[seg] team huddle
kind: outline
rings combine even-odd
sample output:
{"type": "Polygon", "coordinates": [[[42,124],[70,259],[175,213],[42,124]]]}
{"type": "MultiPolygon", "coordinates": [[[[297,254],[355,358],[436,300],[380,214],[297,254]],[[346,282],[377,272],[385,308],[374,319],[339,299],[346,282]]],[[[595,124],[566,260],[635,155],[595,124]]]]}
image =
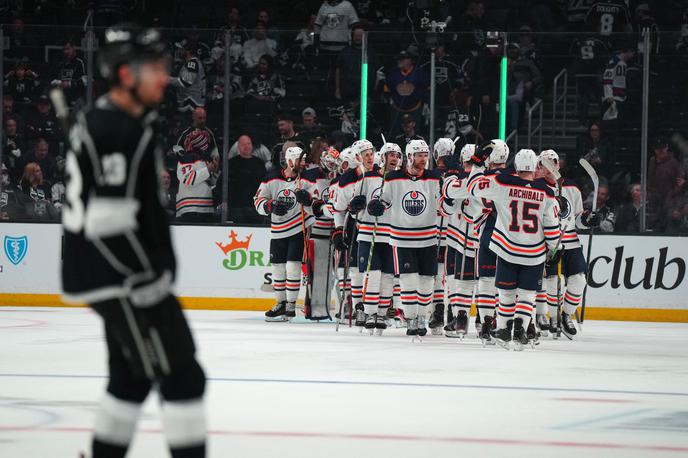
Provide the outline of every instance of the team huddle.
{"type": "Polygon", "coordinates": [[[303,281],[306,287],[305,316],[310,319],[330,319],[331,293],[336,289],[335,317],[338,325],[345,322],[379,335],[393,323],[415,339],[428,334],[462,338],[468,333],[471,306],[477,304],[476,331],[484,345],[496,344],[517,350],[539,343],[540,336],[572,337],[578,334],[574,319],[585,292],[587,265],[576,230],[594,227],[599,219],[594,211],[584,210],[579,188],[559,175],[559,156],[551,149],[539,154],[524,148],[513,157],[513,165],[508,167],[509,147],[501,140],[493,140],[481,145],[466,144],[457,154],[456,141],[441,137],[431,150],[424,140],[410,140],[403,153],[396,143],[385,143],[378,152],[369,140],[359,140],[340,152],[331,148],[322,153],[320,164],[306,167],[304,152],[296,145],[285,150],[283,168],[266,175],[254,198],[256,211],[271,218],[270,258],[277,304],[266,313],[266,321],[287,321],[296,316],[296,302],[303,281]],[[431,152],[436,166],[428,170],[431,152]]]}

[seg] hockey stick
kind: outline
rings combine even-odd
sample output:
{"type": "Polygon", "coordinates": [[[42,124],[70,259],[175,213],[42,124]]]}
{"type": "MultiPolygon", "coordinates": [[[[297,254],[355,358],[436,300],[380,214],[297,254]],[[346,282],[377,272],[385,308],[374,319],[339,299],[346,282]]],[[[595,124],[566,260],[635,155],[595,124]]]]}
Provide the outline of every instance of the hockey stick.
{"type": "MultiPolygon", "coordinates": [[[[309,253],[310,247],[310,243],[307,229],[305,223],[305,212],[304,205],[300,203],[300,211],[304,252],[303,258],[306,268],[305,276],[306,290],[304,301],[304,315],[308,318],[310,314],[312,287],[312,272],[309,253]]],[[[297,190],[302,191],[301,177],[302,173],[301,164],[305,157],[307,152],[303,151],[299,157],[297,167],[297,190]]]]}
{"type": "MultiPolygon", "coordinates": [[[[590,177],[593,184],[592,215],[597,211],[597,199],[599,188],[599,178],[595,170],[589,162],[585,158],[580,158],[579,163],[588,174],[590,177]]],[[[591,266],[590,260],[592,251],[593,234],[594,228],[590,226],[587,248],[587,254],[586,258],[587,266],[587,274],[586,283],[583,294],[580,319],[580,323],[584,322],[588,283],[591,276],[590,266],[591,266]]]]}

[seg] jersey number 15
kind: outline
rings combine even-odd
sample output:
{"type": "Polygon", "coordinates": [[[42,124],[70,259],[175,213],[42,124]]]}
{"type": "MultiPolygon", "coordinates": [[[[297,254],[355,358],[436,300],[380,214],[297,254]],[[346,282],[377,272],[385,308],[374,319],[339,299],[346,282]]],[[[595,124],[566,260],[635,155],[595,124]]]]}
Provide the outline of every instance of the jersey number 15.
{"type": "Polygon", "coordinates": [[[520,201],[512,200],[509,205],[511,212],[511,222],[508,229],[512,232],[520,232],[522,228],[524,233],[534,233],[538,232],[539,226],[537,215],[536,213],[540,206],[539,204],[530,202],[522,202],[522,206],[520,201]],[[519,214],[520,212],[520,224],[519,221],[519,214]]]}

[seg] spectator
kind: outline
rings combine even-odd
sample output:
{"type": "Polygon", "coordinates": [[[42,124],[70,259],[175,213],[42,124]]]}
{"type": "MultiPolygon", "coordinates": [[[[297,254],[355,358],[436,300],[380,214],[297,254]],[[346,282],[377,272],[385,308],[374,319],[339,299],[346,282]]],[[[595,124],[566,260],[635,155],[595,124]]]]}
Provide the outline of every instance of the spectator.
{"type": "Polygon", "coordinates": [[[21,220],[24,216],[26,210],[22,198],[20,198],[18,189],[12,185],[9,172],[5,164],[4,163],[0,165],[1,169],[0,182],[0,221],[12,221],[21,220]]]}
{"type": "MultiPolygon", "coordinates": [[[[214,61],[208,73],[208,87],[209,91],[206,98],[206,108],[210,119],[216,123],[211,125],[216,129],[221,129],[221,124],[224,113],[224,99],[225,95],[229,96],[230,100],[240,102],[245,95],[239,65],[230,65],[229,87],[225,89],[225,81],[224,54],[214,61]]],[[[231,102],[230,107],[231,113],[230,117],[232,120],[242,104],[231,102]]]]}
{"type": "Polygon", "coordinates": [[[399,133],[400,119],[403,115],[407,114],[413,117],[416,123],[422,120],[422,109],[427,96],[430,82],[429,77],[425,71],[415,65],[412,55],[407,51],[402,51],[398,56],[397,67],[388,74],[385,79],[384,91],[389,97],[392,110],[390,117],[390,136],[394,137],[399,133]]]}
{"type": "Polygon", "coordinates": [[[316,43],[319,43],[319,50],[330,55],[341,52],[348,43],[349,39],[349,30],[355,24],[359,22],[358,16],[352,4],[346,0],[326,0],[322,4],[317,14],[315,25],[316,43]]]}
{"type": "Polygon", "coordinates": [[[416,122],[413,116],[408,114],[404,114],[401,119],[402,133],[394,138],[393,142],[397,144],[401,147],[403,152],[404,147],[412,140],[424,140],[424,138],[416,133],[416,122]]]}
{"type": "MultiPolygon", "coordinates": [[[[435,48],[435,69],[436,102],[440,107],[450,105],[451,95],[454,90],[463,88],[465,84],[465,75],[462,68],[452,60],[452,56],[448,54],[446,45],[440,41],[435,48]]],[[[431,72],[431,61],[429,60],[420,66],[429,75],[431,72]]]]}
{"type": "Polygon", "coordinates": [[[665,233],[675,235],[685,235],[688,231],[688,203],[684,202],[677,203],[671,208],[670,208],[666,217],[666,224],[664,230],[665,233]]]}
{"type": "Polygon", "coordinates": [[[615,232],[624,233],[636,233],[640,232],[640,215],[642,203],[641,202],[641,187],[640,183],[634,183],[630,185],[627,201],[619,207],[617,211],[617,218],[615,228],[615,232]]]}
{"type": "MultiPolygon", "coordinates": [[[[650,208],[650,212],[656,218],[660,218],[667,213],[667,209],[672,208],[681,190],[684,180],[683,171],[680,163],[669,150],[668,141],[663,137],[658,137],[653,144],[654,156],[649,161],[647,181],[648,185],[648,204],[650,208]]],[[[654,218],[650,218],[651,223],[654,218]]]]}
{"type": "Polygon", "coordinates": [[[261,57],[267,55],[274,58],[277,54],[277,45],[275,41],[266,37],[266,26],[262,22],[258,22],[253,31],[253,38],[245,42],[243,46],[243,58],[244,66],[250,70],[255,69],[258,64],[261,57]]]}
{"type": "Polygon", "coordinates": [[[40,84],[37,74],[27,68],[25,62],[18,62],[13,70],[5,75],[4,85],[7,94],[12,96],[14,101],[19,105],[25,107],[31,104],[34,100],[35,94],[40,84]]]}
{"type": "Polygon", "coordinates": [[[596,37],[585,37],[585,38],[574,40],[571,46],[571,53],[574,57],[573,72],[576,79],[576,88],[578,119],[580,125],[587,125],[588,119],[589,106],[591,101],[597,103],[600,99],[602,91],[602,81],[601,76],[605,70],[609,54],[609,48],[606,42],[596,37]]]}
{"type": "Polygon", "coordinates": [[[60,178],[56,183],[52,185],[51,190],[51,201],[57,213],[60,214],[66,198],[66,188],[63,181],[60,178]]]}
{"type": "Polygon", "coordinates": [[[585,24],[585,20],[588,12],[595,0],[577,0],[575,1],[569,1],[566,9],[567,21],[567,31],[576,32],[583,31],[585,24]]]}
{"type": "Polygon", "coordinates": [[[85,90],[87,83],[87,78],[84,61],[77,56],[75,44],[72,40],[68,40],[63,47],[63,59],[59,64],[53,73],[54,78],[50,84],[61,87],[65,93],[65,97],[70,107],[73,107],[80,98],[85,94],[85,90]]]}
{"type": "Polygon", "coordinates": [[[481,52],[469,60],[467,66],[470,77],[471,93],[476,104],[480,104],[481,119],[481,132],[487,137],[492,138],[496,132],[497,124],[497,113],[496,109],[499,95],[499,71],[502,54],[501,44],[497,47],[492,47],[484,46],[481,52]]]}
{"type": "Polygon", "coordinates": [[[253,223],[260,222],[261,218],[257,214],[253,205],[253,198],[266,172],[264,161],[252,155],[254,149],[250,136],[244,135],[238,139],[238,154],[228,161],[228,214],[231,221],[241,223],[253,223]]]}
{"type": "Polygon", "coordinates": [[[185,154],[179,161],[177,168],[177,177],[179,181],[179,187],[176,198],[176,216],[179,221],[200,223],[212,221],[215,208],[213,197],[213,189],[215,185],[214,174],[219,170],[219,155],[216,154],[209,158],[205,154],[202,146],[205,142],[204,137],[207,138],[207,134],[200,130],[196,130],[186,138],[185,154]]]}
{"type": "Polygon", "coordinates": [[[184,152],[188,150],[187,146],[191,140],[190,138],[195,138],[198,143],[196,146],[201,155],[204,160],[208,160],[212,156],[218,154],[218,148],[214,133],[207,125],[207,114],[205,108],[199,107],[194,109],[192,116],[192,124],[182,132],[176,144],[179,147],[183,148],[184,152]],[[198,135],[200,131],[203,135],[198,135]]]}
{"type": "Polygon", "coordinates": [[[603,104],[602,109],[603,117],[603,121],[612,121],[616,120],[617,128],[620,121],[623,121],[624,111],[624,106],[627,99],[626,89],[627,85],[626,79],[627,63],[633,59],[635,55],[635,50],[629,46],[622,46],[619,53],[612,56],[608,63],[603,75],[603,104]]]}
{"type": "Polygon", "coordinates": [[[21,193],[27,212],[27,217],[32,220],[49,221],[53,221],[57,219],[57,213],[50,201],[51,195],[50,187],[44,181],[40,165],[33,163],[27,163],[24,168],[24,171],[18,188],[21,193]]]}
{"type": "Polygon", "coordinates": [[[321,124],[317,122],[317,117],[316,112],[312,107],[307,107],[302,112],[302,122],[299,130],[302,142],[308,147],[315,137],[325,137],[326,135],[325,129],[321,124]]]}
{"type": "Polygon", "coordinates": [[[175,210],[176,196],[171,186],[171,174],[167,169],[163,169],[161,173],[161,184],[163,192],[164,200],[165,205],[164,206],[166,212],[171,220],[175,218],[175,210]]]}
{"type": "Polygon", "coordinates": [[[62,139],[62,130],[55,115],[52,111],[52,106],[48,95],[41,95],[38,99],[35,111],[28,116],[27,123],[27,134],[29,139],[34,140],[39,138],[43,138],[50,144],[52,154],[57,155],[56,146],[62,139]]]}
{"type": "Polygon", "coordinates": [[[248,31],[241,23],[241,12],[239,8],[233,5],[229,10],[227,18],[227,23],[221,30],[217,38],[224,47],[224,38],[225,32],[229,32],[230,34],[231,47],[237,45],[241,48],[246,41],[250,39],[248,31]]]}
{"type": "Polygon", "coordinates": [[[244,134],[238,138],[231,147],[228,156],[228,160],[238,155],[241,148],[245,149],[249,147],[253,148],[251,152],[251,156],[260,159],[264,164],[264,168],[268,170],[272,167],[272,152],[264,145],[252,138],[248,135],[244,134]]]}
{"type": "Polygon", "coordinates": [[[613,38],[615,34],[627,33],[632,31],[631,19],[626,0],[597,0],[591,6],[586,15],[585,22],[586,30],[590,32],[594,32],[604,37],[613,38]]]}
{"type": "Polygon", "coordinates": [[[454,109],[448,113],[445,125],[444,136],[453,139],[460,136],[464,138],[468,143],[477,144],[482,141],[482,136],[479,131],[480,105],[477,104],[474,110],[472,102],[473,98],[468,91],[456,89],[451,94],[451,98],[454,109]]]}
{"type": "Polygon", "coordinates": [[[310,167],[320,167],[320,160],[323,153],[325,151],[330,147],[327,140],[323,138],[317,137],[312,142],[310,145],[310,154],[309,154],[306,162],[308,163],[310,167]]]}
{"type": "Polygon", "coordinates": [[[53,156],[49,155],[49,143],[43,138],[39,138],[35,143],[33,151],[30,152],[24,156],[22,163],[23,164],[22,169],[26,164],[35,163],[40,167],[42,178],[42,180],[49,184],[55,183],[58,176],[58,168],[56,160],[53,156]]]}
{"type": "Polygon", "coordinates": [[[185,40],[181,49],[182,65],[177,76],[170,78],[170,85],[177,88],[177,103],[178,111],[183,112],[193,111],[196,107],[204,107],[206,102],[206,76],[204,67],[201,61],[197,56],[195,43],[185,40]]]}
{"type": "Polygon", "coordinates": [[[301,139],[300,135],[294,129],[294,122],[288,115],[280,115],[277,119],[277,128],[279,136],[279,141],[272,147],[272,160],[273,166],[278,166],[283,163],[284,145],[287,142],[291,142],[305,150],[305,146],[301,139]]]}
{"type": "MultiPolygon", "coordinates": [[[[614,151],[611,141],[604,133],[602,128],[601,123],[595,122],[590,125],[587,133],[578,136],[576,144],[576,152],[593,165],[600,175],[609,176],[613,162],[614,151]]],[[[579,157],[574,157],[577,164],[579,157]]]]}
{"type": "Polygon", "coordinates": [[[509,131],[518,129],[522,111],[525,107],[526,97],[526,82],[518,78],[515,71],[515,61],[509,57],[507,65],[508,77],[506,102],[507,108],[507,113],[509,125],[509,131]]]}
{"type": "Polygon", "coordinates": [[[21,175],[23,171],[21,165],[23,160],[22,156],[26,153],[26,147],[23,138],[18,134],[17,120],[13,117],[8,117],[4,119],[5,128],[3,132],[3,161],[8,167],[10,175],[14,179],[18,179],[21,175]]]}
{"type": "MultiPolygon", "coordinates": [[[[609,233],[614,232],[616,220],[616,215],[612,209],[607,205],[610,198],[610,191],[608,185],[600,183],[598,190],[597,201],[597,211],[600,216],[600,229],[602,232],[609,233]]],[[[587,199],[591,201],[591,198],[587,199]]]]}
{"type": "Polygon", "coordinates": [[[473,0],[468,2],[465,12],[457,20],[450,23],[451,30],[454,34],[452,42],[455,46],[454,53],[458,55],[464,55],[469,52],[474,55],[478,54],[485,44],[485,27],[483,19],[485,11],[484,2],[481,0],[473,0]]]}
{"type": "Polygon", "coordinates": [[[316,15],[311,13],[307,27],[301,29],[296,37],[290,51],[290,59],[292,62],[292,68],[302,70],[310,70],[315,64],[314,60],[316,55],[315,40],[315,25],[316,15]]]}
{"type": "Polygon", "coordinates": [[[525,24],[519,28],[518,42],[519,50],[519,58],[530,60],[540,69],[541,65],[539,61],[540,53],[535,41],[532,28],[529,25],[525,24]]]}
{"type": "Polygon", "coordinates": [[[260,57],[257,67],[257,74],[249,83],[246,92],[246,111],[252,113],[262,113],[272,115],[277,111],[279,100],[286,95],[286,91],[284,82],[279,74],[274,71],[274,58],[267,54],[260,57]]]}
{"type": "Polygon", "coordinates": [[[275,49],[278,50],[282,47],[281,46],[280,31],[272,24],[270,20],[270,14],[266,9],[262,9],[258,11],[258,16],[257,20],[265,25],[266,31],[266,37],[271,40],[275,42],[276,46],[275,49]]]}
{"type": "Polygon", "coordinates": [[[507,54],[509,58],[514,60],[513,65],[513,75],[517,82],[523,82],[525,91],[524,98],[529,101],[533,99],[533,96],[540,92],[543,80],[542,74],[532,58],[527,54],[522,53],[519,45],[514,43],[507,46],[507,54]]]}
{"type": "Polygon", "coordinates": [[[16,110],[15,104],[13,95],[7,94],[3,95],[3,118],[13,118],[17,123],[17,128],[19,133],[23,136],[24,132],[25,124],[24,117],[19,113],[16,110]]]}
{"type": "Polygon", "coordinates": [[[15,17],[12,22],[12,26],[9,32],[9,45],[3,58],[18,61],[28,58],[37,57],[34,55],[36,46],[31,43],[29,34],[26,33],[25,24],[24,20],[19,17],[15,17]]]}
{"type": "MultiPolygon", "coordinates": [[[[362,25],[358,24],[353,26],[351,33],[351,44],[345,47],[337,57],[335,73],[335,97],[344,103],[349,104],[360,99],[361,75],[361,50],[363,38],[365,31],[362,25]]],[[[369,47],[368,54],[369,68],[377,68],[377,56],[369,47]]],[[[374,72],[369,72],[369,90],[374,86],[374,72]]]]}

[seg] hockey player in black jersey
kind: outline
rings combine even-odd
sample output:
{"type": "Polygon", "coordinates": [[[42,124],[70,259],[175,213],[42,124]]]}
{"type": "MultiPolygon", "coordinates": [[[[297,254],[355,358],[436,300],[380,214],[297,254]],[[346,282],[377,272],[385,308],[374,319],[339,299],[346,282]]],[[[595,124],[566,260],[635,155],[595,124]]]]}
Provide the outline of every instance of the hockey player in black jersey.
{"type": "Polygon", "coordinates": [[[70,133],[71,147],[66,156],[66,201],[63,208],[64,254],[62,276],[65,301],[88,303],[103,319],[108,350],[109,379],[106,392],[96,415],[92,448],[92,458],[121,458],[125,456],[134,434],[142,405],[152,387],[160,392],[163,429],[173,458],[197,458],[205,456],[206,427],[203,401],[206,376],[196,359],[193,338],[178,301],[171,293],[176,266],[159,177],[163,167],[162,150],[156,142],[156,113],[152,108],[162,101],[168,75],[165,45],[157,30],[121,24],[105,31],[99,64],[101,72],[112,84],[110,91],[96,102],[95,106],[78,113],[76,125],[70,133]]]}

